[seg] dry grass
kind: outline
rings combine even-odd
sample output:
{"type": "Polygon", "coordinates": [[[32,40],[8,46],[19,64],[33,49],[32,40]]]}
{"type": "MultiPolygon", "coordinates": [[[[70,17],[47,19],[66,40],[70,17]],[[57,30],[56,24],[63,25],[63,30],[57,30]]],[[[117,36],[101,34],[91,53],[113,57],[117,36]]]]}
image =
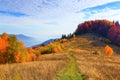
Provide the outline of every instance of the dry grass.
{"type": "Polygon", "coordinates": [[[68,58],[67,58],[65,53],[54,53],[50,54],[45,54],[41,56],[40,61],[47,60],[55,60],[53,61],[63,60],[67,61],[68,58]]]}
{"type": "Polygon", "coordinates": [[[74,46],[73,52],[80,53],[93,53],[95,51],[100,51],[102,54],[103,56],[105,52],[104,49],[106,45],[108,45],[112,47],[114,51],[115,54],[120,54],[120,47],[117,46],[112,44],[108,44],[100,40],[101,36],[95,34],[87,33],[89,34],[84,34],[79,36],[76,40],[73,40],[73,39],[68,42],[67,41],[64,45],[68,48],[70,46],[74,46]]]}
{"type": "Polygon", "coordinates": [[[85,34],[80,36],[78,36],[80,37],[75,40],[71,40],[71,42],[69,42],[65,43],[66,47],[73,46],[75,47],[73,49],[72,47],[71,54],[72,52],[75,58],[76,58],[79,70],[80,73],[84,74],[87,78],[89,80],[120,80],[120,47],[110,44],[110,45],[113,49],[115,54],[110,57],[106,56],[105,54],[104,47],[108,44],[106,43],[105,43],[99,40],[99,37],[95,35],[91,34],[85,34]],[[102,54],[100,55],[96,54],[92,54],[96,51],[98,51],[102,54]],[[94,37],[95,39],[91,38],[94,37]]]}
{"type": "Polygon", "coordinates": [[[42,57],[45,57],[43,58],[44,60],[32,62],[24,63],[10,64],[0,65],[0,80],[55,80],[56,76],[57,73],[63,68],[66,63],[66,61],[67,60],[63,59],[64,60],[60,59],[60,57],[64,57],[66,55],[63,55],[59,57],[58,56],[59,54],[56,55],[56,54],[55,53],[53,59],[56,56],[56,60],[52,59],[53,54],[50,55],[46,55],[42,57]],[[50,59],[51,56],[51,61],[50,59]]]}
{"type": "MultiPolygon", "coordinates": [[[[84,34],[86,35],[82,35],[78,38],[74,40],[72,40],[72,39],[64,43],[63,43],[65,47],[66,50],[62,51],[65,53],[67,52],[67,49],[71,48],[71,52],[75,58],[77,62],[78,66],[78,69],[80,73],[86,76],[88,80],[120,80],[120,47],[116,46],[111,44],[110,46],[112,47],[114,51],[114,55],[110,57],[106,56],[105,53],[104,49],[105,45],[107,45],[106,43],[102,42],[99,40],[99,36],[88,34],[84,34]],[[95,54],[92,53],[96,51],[98,51],[102,54],[101,55],[95,54]]],[[[40,57],[40,61],[38,61],[26,63],[10,64],[0,65],[0,80],[55,80],[57,75],[59,71],[61,71],[64,66],[68,61],[68,59],[66,56],[66,54],[60,53],[56,53],[52,54],[43,55],[40,57]]]]}
{"type": "Polygon", "coordinates": [[[83,74],[85,74],[88,78],[88,80],[119,80],[120,78],[120,58],[119,58],[120,56],[116,55],[110,57],[106,56],[93,55],[87,54],[79,54],[75,53],[74,55],[77,61],[79,67],[79,71],[83,74]]]}

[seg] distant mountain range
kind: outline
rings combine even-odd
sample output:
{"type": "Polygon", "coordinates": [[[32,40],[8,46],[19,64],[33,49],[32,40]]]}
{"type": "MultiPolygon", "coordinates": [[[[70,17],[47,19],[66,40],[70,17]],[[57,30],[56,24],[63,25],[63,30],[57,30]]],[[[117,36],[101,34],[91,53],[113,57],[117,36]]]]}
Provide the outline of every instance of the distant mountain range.
{"type": "Polygon", "coordinates": [[[23,41],[26,47],[31,47],[31,46],[36,44],[41,43],[40,40],[38,40],[32,37],[21,34],[16,34],[16,36],[19,41],[23,41]]]}
{"type": "Polygon", "coordinates": [[[21,40],[22,38],[22,40],[29,39],[34,39],[34,38],[21,34],[17,34],[16,37],[21,40]]]}
{"type": "Polygon", "coordinates": [[[19,41],[23,41],[26,47],[34,47],[32,48],[36,47],[40,47],[39,46],[50,44],[48,43],[53,42],[56,40],[58,40],[58,38],[54,39],[50,39],[43,42],[41,42],[41,41],[36,39],[32,37],[21,34],[17,34],[16,36],[19,41]]]}
{"type": "Polygon", "coordinates": [[[34,48],[44,45],[46,45],[50,43],[51,42],[53,42],[59,39],[57,38],[55,39],[50,39],[43,42],[39,44],[31,46],[34,48]]]}

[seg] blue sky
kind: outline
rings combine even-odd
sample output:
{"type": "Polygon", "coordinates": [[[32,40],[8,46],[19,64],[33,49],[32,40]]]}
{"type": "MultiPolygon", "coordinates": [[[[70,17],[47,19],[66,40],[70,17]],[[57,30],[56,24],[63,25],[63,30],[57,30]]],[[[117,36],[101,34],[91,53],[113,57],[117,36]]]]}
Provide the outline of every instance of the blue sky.
{"type": "Polygon", "coordinates": [[[6,32],[10,34],[23,34],[27,35],[32,36],[41,40],[41,41],[46,40],[50,38],[54,38],[59,37],[63,34],[66,34],[73,33],[77,27],[78,24],[87,20],[103,19],[107,19],[113,21],[113,20],[118,21],[116,20],[120,21],[120,0],[0,0],[0,33],[6,32]]]}

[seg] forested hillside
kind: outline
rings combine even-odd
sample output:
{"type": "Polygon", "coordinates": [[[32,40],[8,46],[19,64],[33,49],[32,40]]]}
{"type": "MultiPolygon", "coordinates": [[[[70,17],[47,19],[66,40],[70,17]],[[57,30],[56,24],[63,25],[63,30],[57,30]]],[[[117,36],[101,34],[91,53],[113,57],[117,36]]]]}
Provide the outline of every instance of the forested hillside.
{"type": "Polygon", "coordinates": [[[76,28],[75,34],[78,35],[86,33],[96,33],[101,35],[107,38],[113,43],[120,46],[120,25],[118,21],[116,22],[113,21],[113,22],[106,20],[98,20],[92,21],[93,20],[89,21],[85,21],[84,23],[79,24],[77,30],[76,28]]]}

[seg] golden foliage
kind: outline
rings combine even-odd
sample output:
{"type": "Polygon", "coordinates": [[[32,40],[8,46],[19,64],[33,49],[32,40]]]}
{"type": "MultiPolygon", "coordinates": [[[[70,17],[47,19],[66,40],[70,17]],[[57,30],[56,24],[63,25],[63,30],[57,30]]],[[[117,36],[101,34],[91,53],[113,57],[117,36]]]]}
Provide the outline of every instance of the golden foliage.
{"type": "Polygon", "coordinates": [[[34,53],[34,51],[31,46],[28,50],[27,61],[31,61],[36,60],[37,57],[34,53]]]}
{"type": "Polygon", "coordinates": [[[28,50],[29,53],[33,53],[34,50],[33,50],[31,46],[28,50]]]}
{"type": "Polygon", "coordinates": [[[25,43],[21,41],[20,43],[20,47],[23,48],[25,47],[24,44],[25,43]]]}
{"type": "Polygon", "coordinates": [[[58,47],[56,47],[53,49],[53,53],[54,52],[56,53],[60,51],[58,47]]]}
{"type": "Polygon", "coordinates": [[[67,39],[65,38],[61,40],[63,41],[61,42],[67,42],[67,39]]]}
{"type": "Polygon", "coordinates": [[[24,62],[36,60],[36,54],[34,54],[34,50],[31,48],[29,48],[28,51],[26,47],[25,47],[23,42],[21,41],[20,43],[17,39],[16,36],[12,35],[14,36],[8,36],[8,34],[7,33],[3,33],[0,37],[0,63],[4,63],[8,62],[6,63],[17,62],[24,62]]]}
{"type": "Polygon", "coordinates": [[[2,39],[7,40],[8,40],[9,37],[7,33],[3,33],[1,37],[2,39]]]}
{"type": "Polygon", "coordinates": [[[18,54],[14,55],[16,63],[17,62],[21,62],[21,59],[22,57],[20,53],[16,53],[18,54]]]}
{"type": "Polygon", "coordinates": [[[67,39],[63,39],[53,42],[50,43],[44,46],[40,46],[40,47],[34,49],[35,54],[41,54],[54,53],[60,52],[64,49],[64,45],[60,42],[63,41],[67,41],[67,39]]]}

